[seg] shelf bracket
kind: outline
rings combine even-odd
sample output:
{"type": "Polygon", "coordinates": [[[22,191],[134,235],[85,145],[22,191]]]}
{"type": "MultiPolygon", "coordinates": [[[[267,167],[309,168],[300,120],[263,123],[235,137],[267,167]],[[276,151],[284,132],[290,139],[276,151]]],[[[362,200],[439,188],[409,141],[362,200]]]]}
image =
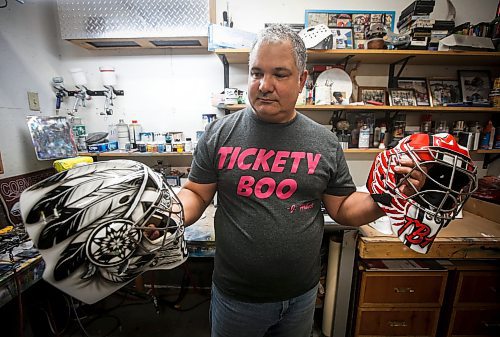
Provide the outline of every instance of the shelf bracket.
{"type": "Polygon", "coordinates": [[[343,62],[344,64],[344,70],[346,69],[348,64],[350,60],[350,59],[354,57],[354,55],[347,55],[347,56],[338,62],[338,64],[339,64],[343,62]]]}
{"type": "Polygon", "coordinates": [[[414,56],[409,56],[390,64],[389,71],[389,77],[388,88],[397,88],[397,80],[400,76],[407,64],[410,59],[416,57],[414,56]],[[401,68],[399,69],[398,73],[395,77],[394,75],[395,71],[395,66],[399,64],[401,64],[401,68]]]}
{"type": "Polygon", "coordinates": [[[483,168],[483,169],[487,169],[489,164],[493,163],[493,162],[499,158],[500,158],[500,155],[498,154],[492,154],[488,153],[484,155],[483,168]]]}
{"type": "Polygon", "coordinates": [[[218,54],[218,55],[220,59],[223,64],[224,70],[224,88],[229,88],[229,63],[227,59],[225,54],[218,54]]]}

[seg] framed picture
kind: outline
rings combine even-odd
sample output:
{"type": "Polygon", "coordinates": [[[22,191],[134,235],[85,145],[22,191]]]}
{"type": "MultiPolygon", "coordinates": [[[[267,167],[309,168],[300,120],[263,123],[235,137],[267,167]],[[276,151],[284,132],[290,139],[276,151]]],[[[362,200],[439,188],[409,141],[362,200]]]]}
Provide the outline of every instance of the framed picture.
{"type": "Polygon", "coordinates": [[[409,89],[414,89],[418,106],[431,106],[431,101],[428,87],[426,78],[406,78],[400,77],[397,81],[398,88],[409,89]]]}
{"type": "Polygon", "coordinates": [[[331,28],[331,29],[334,39],[334,44],[336,45],[336,49],[353,49],[354,47],[354,33],[352,28],[336,27],[331,28]]]}
{"type": "Polygon", "coordinates": [[[462,102],[461,97],[459,81],[457,79],[445,78],[428,78],[428,86],[430,91],[432,104],[434,106],[445,106],[450,103],[458,103],[462,102]]]}
{"type": "Polygon", "coordinates": [[[417,102],[415,92],[415,90],[413,89],[393,88],[389,88],[389,101],[391,106],[417,106],[417,102]]]}
{"type": "Polygon", "coordinates": [[[355,36],[353,39],[353,49],[364,49],[367,38],[367,33],[373,23],[382,24],[394,31],[395,11],[379,11],[339,10],[305,10],[305,26],[308,27],[320,24],[324,24],[331,28],[340,27],[344,28],[349,27],[354,29],[355,36]]]}
{"type": "Polygon", "coordinates": [[[489,100],[489,95],[491,87],[490,80],[490,72],[486,70],[459,70],[458,73],[461,92],[463,102],[475,104],[488,104],[489,100]]]}
{"type": "Polygon", "coordinates": [[[370,87],[366,86],[366,87],[362,86],[358,87],[358,100],[359,102],[370,103],[377,105],[378,102],[381,105],[385,105],[387,100],[386,97],[386,88],[384,87],[370,87]]]}

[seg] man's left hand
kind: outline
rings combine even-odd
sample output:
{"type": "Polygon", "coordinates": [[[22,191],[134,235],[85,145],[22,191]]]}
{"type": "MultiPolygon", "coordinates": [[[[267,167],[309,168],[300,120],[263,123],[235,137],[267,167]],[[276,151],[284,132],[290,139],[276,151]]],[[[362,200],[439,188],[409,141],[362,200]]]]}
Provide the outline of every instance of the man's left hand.
{"type": "MultiPolygon", "coordinates": [[[[410,159],[400,159],[400,165],[395,167],[395,172],[403,176],[410,175],[399,187],[400,192],[408,196],[410,196],[418,192],[425,185],[426,175],[417,168],[414,169],[415,163],[410,159]]],[[[427,167],[423,166],[421,168],[427,173],[427,167]]]]}

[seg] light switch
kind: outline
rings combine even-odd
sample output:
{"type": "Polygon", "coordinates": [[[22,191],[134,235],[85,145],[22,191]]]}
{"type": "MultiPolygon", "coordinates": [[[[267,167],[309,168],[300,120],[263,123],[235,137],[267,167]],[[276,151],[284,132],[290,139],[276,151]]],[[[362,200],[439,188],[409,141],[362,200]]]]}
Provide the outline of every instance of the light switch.
{"type": "Polygon", "coordinates": [[[40,111],[39,97],[37,92],[28,92],[28,98],[29,106],[30,110],[35,111],[40,111]]]}

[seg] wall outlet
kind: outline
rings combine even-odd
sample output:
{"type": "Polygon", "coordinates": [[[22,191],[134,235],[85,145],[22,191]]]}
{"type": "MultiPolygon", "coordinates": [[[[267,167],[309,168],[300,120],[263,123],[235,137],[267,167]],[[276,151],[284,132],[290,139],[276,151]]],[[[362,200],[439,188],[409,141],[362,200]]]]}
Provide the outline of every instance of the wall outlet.
{"type": "Polygon", "coordinates": [[[40,111],[39,97],[37,92],[28,92],[28,98],[29,106],[30,110],[35,111],[40,111]]]}

